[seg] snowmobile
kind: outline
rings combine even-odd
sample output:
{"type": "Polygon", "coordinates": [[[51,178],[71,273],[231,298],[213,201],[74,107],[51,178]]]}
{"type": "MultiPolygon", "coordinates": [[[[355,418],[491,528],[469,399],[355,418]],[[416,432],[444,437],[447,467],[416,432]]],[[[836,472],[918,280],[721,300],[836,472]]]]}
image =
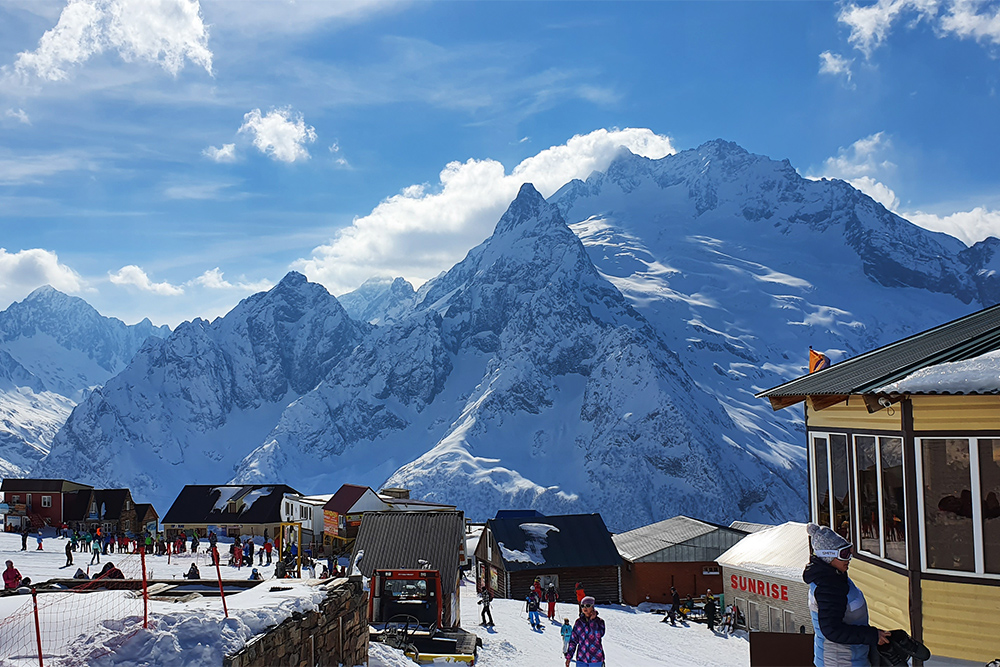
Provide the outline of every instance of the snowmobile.
{"type": "Polygon", "coordinates": [[[436,570],[375,570],[371,578],[368,611],[371,639],[404,651],[407,656],[419,664],[450,663],[474,664],[478,647],[483,643],[477,636],[458,627],[446,629],[441,627],[443,615],[440,573],[436,570]]]}

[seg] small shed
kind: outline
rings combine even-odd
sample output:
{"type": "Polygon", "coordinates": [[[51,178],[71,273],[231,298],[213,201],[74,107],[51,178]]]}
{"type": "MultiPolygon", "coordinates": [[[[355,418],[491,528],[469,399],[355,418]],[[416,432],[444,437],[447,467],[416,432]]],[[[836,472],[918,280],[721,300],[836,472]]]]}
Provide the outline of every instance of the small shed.
{"type": "Polygon", "coordinates": [[[371,577],[375,569],[425,569],[436,570],[440,573],[442,589],[443,628],[460,627],[460,566],[465,558],[465,519],[462,511],[413,511],[407,512],[382,511],[365,513],[358,532],[351,558],[365,577],[371,577]]]}
{"type": "Polygon", "coordinates": [[[718,558],[725,584],[726,604],[736,603],[749,630],[769,632],[813,632],[808,603],[809,587],[802,579],[802,573],[809,560],[808,538],[805,523],[790,522],[748,535],[718,558]]]}
{"type": "Polygon", "coordinates": [[[635,606],[647,601],[663,604],[671,602],[670,586],[674,586],[682,597],[704,595],[710,590],[717,594],[722,590],[722,579],[716,558],[746,536],[748,532],[683,516],[677,516],[672,518],[616,535],[612,538],[623,560],[622,571],[622,592],[625,603],[635,606]]]}
{"type": "Polygon", "coordinates": [[[477,587],[488,586],[497,598],[522,599],[537,576],[546,588],[550,582],[555,584],[561,601],[575,601],[575,587],[578,582],[583,584],[586,592],[602,603],[621,603],[620,556],[600,514],[581,514],[525,518],[492,519],[488,521],[475,550],[477,587]]]}

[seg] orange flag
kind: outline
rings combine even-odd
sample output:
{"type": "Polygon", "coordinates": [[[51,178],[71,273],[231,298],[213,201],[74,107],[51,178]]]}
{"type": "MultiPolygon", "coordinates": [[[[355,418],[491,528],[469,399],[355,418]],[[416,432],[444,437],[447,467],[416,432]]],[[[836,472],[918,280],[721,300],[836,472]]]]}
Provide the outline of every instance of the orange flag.
{"type": "Polygon", "coordinates": [[[809,373],[817,372],[817,371],[822,370],[830,366],[830,362],[828,357],[822,353],[815,351],[810,346],[809,353],[809,373]]]}

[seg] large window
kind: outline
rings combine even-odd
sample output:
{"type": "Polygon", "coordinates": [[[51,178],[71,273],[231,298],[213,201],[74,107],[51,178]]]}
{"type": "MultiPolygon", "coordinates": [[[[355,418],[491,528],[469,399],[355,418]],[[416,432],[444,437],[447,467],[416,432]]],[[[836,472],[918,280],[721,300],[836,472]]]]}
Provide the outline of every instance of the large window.
{"type": "Polygon", "coordinates": [[[924,525],[925,566],[929,569],[1000,575],[1000,439],[925,438],[920,443],[920,467],[923,484],[922,509],[924,525]]]}
{"type": "Polygon", "coordinates": [[[848,471],[849,467],[847,443],[847,436],[842,434],[813,434],[812,439],[812,449],[814,497],[814,515],[816,523],[830,527],[850,541],[850,532],[851,501],[848,471]]]}
{"type": "Polygon", "coordinates": [[[855,439],[855,462],[859,527],[859,550],[900,564],[906,564],[906,527],[905,498],[903,478],[903,456],[902,439],[895,437],[878,437],[858,434],[855,439]]]}

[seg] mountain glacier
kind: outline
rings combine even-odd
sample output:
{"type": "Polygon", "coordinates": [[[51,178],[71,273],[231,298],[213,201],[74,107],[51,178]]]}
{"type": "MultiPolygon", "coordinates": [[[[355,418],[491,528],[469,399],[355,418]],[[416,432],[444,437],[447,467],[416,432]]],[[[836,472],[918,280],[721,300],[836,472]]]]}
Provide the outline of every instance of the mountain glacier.
{"type": "MultiPolygon", "coordinates": [[[[33,472],[131,488],[136,496],[166,508],[184,483],[285,482],[305,492],[331,492],[344,482],[407,486],[416,496],[455,504],[479,520],[504,507],[535,507],[544,512],[600,512],[613,530],[624,530],[681,513],[723,523],[736,518],[767,522],[805,516],[807,497],[801,413],[790,409],[775,414],[752,394],[803,373],[808,344],[839,360],[1000,300],[995,238],[967,248],[954,238],[917,228],[843,182],[804,180],[788,163],[750,154],[734,144],[718,141],[654,161],[623,151],[605,172],[567,184],[547,200],[526,184],[489,237],[455,266],[415,291],[403,280],[376,279],[338,300],[294,272],[270,291],[248,298],[222,319],[185,323],[164,340],[149,339],[126,368],[85,397],[55,437],[50,453],[33,472]]],[[[13,354],[24,370],[0,358],[0,384],[7,372],[26,386],[35,369],[13,354]]]]}

